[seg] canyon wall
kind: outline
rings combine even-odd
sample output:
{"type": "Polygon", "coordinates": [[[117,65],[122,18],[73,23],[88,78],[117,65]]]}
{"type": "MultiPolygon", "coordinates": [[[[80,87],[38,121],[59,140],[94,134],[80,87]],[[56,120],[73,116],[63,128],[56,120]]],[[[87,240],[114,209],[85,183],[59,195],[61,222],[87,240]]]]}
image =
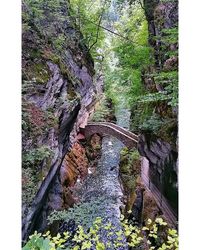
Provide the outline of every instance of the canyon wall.
{"type": "Polygon", "coordinates": [[[145,0],[143,6],[148,24],[149,38],[149,44],[153,51],[153,57],[154,64],[144,70],[142,77],[143,84],[147,92],[152,93],[159,93],[167,94],[166,100],[161,100],[161,98],[150,103],[154,115],[159,118],[159,123],[155,124],[155,122],[151,124],[148,129],[142,131],[141,134],[138,147],[141,155],[146,157],[149,161],[150,165],[150,177],[153,182],[161,191],[169,201],[176,212],[178,208],[178,125],[178,110],[177,106],[174,102],[176,101],[178,88],[178,42],[177,37],[178,15],[178,1],[173,1],[145,0]],[[170,94],[171,101],[168,101],[167,98],[170,94]]]}
{"type": "Polygon", "coordinates": [[[69,206],[73,203],[73,199],[70,195],[70,191],[66,192],[66,185],[73,185],[77,178],[84,175],[86,171],[87,160],[84,156],[84,149],[78,142],[78,133],[80,127],[84,127],[92,109],[92,104],[95,99],[96,92],[94,84],[94,64],[88,49],[82,41],[83,37],[77,28],[73,19],[70,15],[69,2],[65,0],[55,1],[25,1],[22,2],[22,195],[22,237],[24,241],[36,229],[40,231],[44,230],[47,225],[47,215],[54,209],[60,209],[69,206]],[[81,166],[77,163],[76,156],[78,153],[84,158],[81,166]]]}

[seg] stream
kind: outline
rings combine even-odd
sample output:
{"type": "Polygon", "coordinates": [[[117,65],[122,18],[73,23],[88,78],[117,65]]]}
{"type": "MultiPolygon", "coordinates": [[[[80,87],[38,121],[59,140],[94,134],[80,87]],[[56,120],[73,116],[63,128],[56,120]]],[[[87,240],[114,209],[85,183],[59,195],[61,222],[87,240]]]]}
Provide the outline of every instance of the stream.
{"type": "MultiPolygon", "coordinates": [[[[120,218],[121,213],[120,210],[124,205],[123,200],[123,188],[119,178],[119,172],[120,152],[125,145],[117,139],[109,135],[104,135],[102,141],[101,156],[99,160],[95,171],[89,173],[85,180],[81,183],[79,183],[78,192],[79,196],[81,199],[81,203],[88,203],[90,208],[92,207],[92,210],[88,208],[88,214],[86,211],[83,216],[89,221],[92,223],[97,216],[103,218],[104,223],[110,222],[116,227],[118,231],[121,229],[120,218]]],[[[123,104],[123,102],[116,107],[116,114],[117,124],[125,128],[129,128],[130,116],[130,111],[123,104]]],[[[100,236],[103,242],[107,242],[108,240],[112,242],[112,238],[110,238],[106,232],[101,232],[100,236]]],[[[128,249],[125,236],[122,236],[122,242],[121,242],[123,246],[118,249],[128,249]]],[[[115,239],[113,235],[113,243],[115,239]]],[[[112,248],[106,248],[111,250],[112,248]]]]}
{"type": "MultiPolygon", "coordinates": [[[[119,177],[119,173],[120,153],[124,145],[122,142],[110,135],[105,135],[102,139],[101,157],[98,162],[96,169],[94,173],[91,172],[84,181],[81,188],[82,192],[82,202],[95,201],[95,202],[100,201],[97,208],[94,207],[94,212],[95,217],[102,217],[104,222],[110,222],[116,227],[117,231],[121,231],[120,217],[121,213],[120,209],[126,205],[123,202],[123,188],[119,177]]],[[[116,124],[127,129],[131,128],[130,127],[130,117],[131,113],[127,107],[127,103],[125,98],[122,93],[120,93],[118,102],[115,106],[115,110],[116,124]]],[[[113,22],[114,23],[118,18],[115,4],[115,0],[112,0],[110,7],[110,16],[113,22]]],[[[101,240],[105,243],[109,241],[114,243],[116,235],[110,238],[109,234],[105,230],[100,233],[101,240]]],[[[110,67],[114,70],[118,60],[113,52],[110,59],[110,67]]],[[[128,249],[128,247],[125,235],[122,234],[121,247],[117,249],[123,250],[128,249]]],[[[107,43],[111,42],[110,34],[107,33],[107,43]]],[[[89,213],[87,216],[94,219],[89,213]]],[[[113,247],[107,247],[107,249],[113,249],[113,247]]]]}
{"type": "MultiPolygon", "coordinates": [[[[84,214],[81,215],[81,220],[85,222],[86,226],[90,227],[95,219],[95,218],[100,217],[102,218],[104,224],[110,222],[117,232],[121,231],[122,227],[120,221],[121,211],[125,206],[123,200],[124,198],[123,187],[119,177],[120,152],[125,146],[122,142],[110,135],[104,135],[102,139],[101,152],[101,156],[97,164],[95,171],[89,171],[87,177],[76,185],[76,195],[81,203],[87,205],[85,210],[84,208],[84,214]]],[[[128,104],[125,96],[122,91],[118,96],[118,100],[115,106],[115,110],[116,124],[129,130],[130,126],[130,117],[131,113],[128,108],[128,104]]],[[[114,22],[118,20],[118,18],[115,0],[111,0],[109,15],[110,20],[106,20],[106,26],[109,25],[114,31],[114,22]]],[[[111,247],[107,246],[107,250],[113,250],[114,244],[116,240],[116,233],[110,236],[106,230],[101,230],[99,233],[101,241],[105,244],[108,242],[113,242],[111,247]]],[[[118,60],[114,52],[110,52],[110,59],[109,66],[111,71],[114,71],[117,66],[118,60]]],[[[118,249],[124,250],[128,249],[127,240],[123,232],[120,239],[121,247],[118,246],[118,249]]],[[[112,38],[108,32],[105,33],[107,37],[106,42],[108,46],[112,43],[112,38]]]]}

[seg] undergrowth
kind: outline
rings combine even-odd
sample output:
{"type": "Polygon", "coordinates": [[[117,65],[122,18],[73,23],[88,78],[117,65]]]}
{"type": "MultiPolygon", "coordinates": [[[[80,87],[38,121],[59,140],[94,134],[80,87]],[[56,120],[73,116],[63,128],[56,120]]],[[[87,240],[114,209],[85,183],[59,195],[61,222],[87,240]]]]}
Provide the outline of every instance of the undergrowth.
{"type": "Polygon", "coordinates": [[[121,220],[121,224],[118,226],[114,225],[109,221],[105,222],[101,217],[97,217],[93,222],[92,226],[88,230],[81,225],[77,226],[76,232],[67,232],[59,233],[54,237],[51,236],[49,231],[43,234],[35,232],[34,234],[29,237],[30,239],[23,248],[23,250],[70,250],[81,250],[88,249],[105,250],[122,249],[126,246],[132,249],[166,250],[164,249],[178,250],[178,235],[176,230],[169,228],[166,222],[162,218],[158,218],[154,221],[148,219],[145,226],[141,227],[135,226],[130,224],[122,215],[121,220]]]}

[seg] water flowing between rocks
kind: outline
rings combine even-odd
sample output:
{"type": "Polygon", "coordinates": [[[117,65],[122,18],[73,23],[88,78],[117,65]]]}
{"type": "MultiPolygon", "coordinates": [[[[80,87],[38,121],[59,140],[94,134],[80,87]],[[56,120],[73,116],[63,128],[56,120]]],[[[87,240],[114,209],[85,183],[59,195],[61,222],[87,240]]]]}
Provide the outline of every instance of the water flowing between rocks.
{"type": "MultiPolygon", "coordinates": [[[[81,202],[91,202],[92,207],[92,201],[100,200],[99,208],[95,209],[95,212],[90,210],[89,214],[84,215],[92,220],[96,217],[103,217],[106,222],[110,222],[120,230],[121,229],[120,222],[120,207],[124,206],[123,201],[123,188],[120,181],[119,176],[119,170],[120,152],[125,145],[117,139],[109,135],[105,135],[102,139],[101,157],[98,162],[96,169],[93,173],[88,174],[85,180],[80,184],[79,191],[79,195],[81,195],[81,202]],[[93,215],[90,213],[94,213],[93,215]]],[[[124,107],[123,103],[115,107],[116,111],[117,125],[121,126],[128,129],[129,128],[130,114],[129,110],[124,107]]],[[[124,245],[121,249],[128,249],[126,241],[124,236],[122,236],[124,245]]]]}

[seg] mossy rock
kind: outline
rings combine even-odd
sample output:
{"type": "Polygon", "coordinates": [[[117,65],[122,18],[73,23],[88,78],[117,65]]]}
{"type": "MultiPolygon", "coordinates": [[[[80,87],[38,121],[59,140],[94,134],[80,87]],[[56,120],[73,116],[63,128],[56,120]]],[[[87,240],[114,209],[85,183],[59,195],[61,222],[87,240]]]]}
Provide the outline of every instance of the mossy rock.
{"type": "Polygon", "coordinates": [[[41,51],[39,49],[35,48],[31,50],[30,53],[30,59],[36,59],[41,57],[41,51]]]}
{"type": "Polygon", "coordinates": [[[131,174],[132,170],[131,172],[130,165],[126,164],[121,165],[120,163],[120,173],[125,174],[131,174]]]}
{"type": "Polygon", "coordinates": [[[67,94],[67,98],[70,100],[75,100],[77,98],[77,94],[74,88],[70,83],[68,86],[67,94]]]}
{"type": "Polygon", "coordinates": [[[34,62],[32,62],[26,66],[23,70],[23,76],[26,80],[30,81],[34,81],[37,84],[46,84],[48,81],[50,77],[50,72],[48,67],[45,61],[39,59],[35,59],[34,62]]]}
{"type": "Polygon", "coordinates": [[[55,51],[49,48],[45,48],[42,53],[42,57],[47,60],[49,60],[58,65],[60,69],[61,73],[62,74],[64,78],[68,79],[68,82],[69,80],[72,85],[72,83],[76,83],[78,81],[68,68],[64,62],[63,58],[55,51]]]}

